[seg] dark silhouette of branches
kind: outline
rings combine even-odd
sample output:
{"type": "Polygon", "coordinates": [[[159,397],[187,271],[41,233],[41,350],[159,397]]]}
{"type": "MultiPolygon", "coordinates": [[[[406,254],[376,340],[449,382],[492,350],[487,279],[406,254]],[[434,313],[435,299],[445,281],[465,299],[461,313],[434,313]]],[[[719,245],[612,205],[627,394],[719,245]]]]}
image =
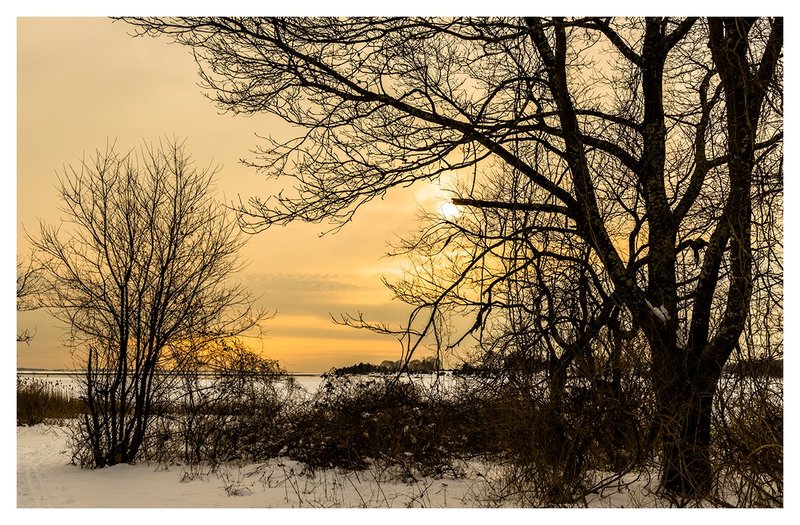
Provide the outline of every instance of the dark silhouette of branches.
{"type": "MultiPolygon", "coordinates": [[[[45,291],[46,285],[42,275],[42,269],[32,258],[25,262],[19,258],[17,260],[17,282],[16,297],[17,301],[16,308],[17,311],[27,311],[34,310],[41,307],[41,301],[43,292],[45,291]]],[[[27,328],[17,332],[17,343],[22,342],[29,344],[30,340],[34,337],[35,331],[27,328]]]]}
{"type": "Polygon", "coordinates": [[[212,198],[213,170],[196,168],[180,142],[167,142],[119,154],[112,145],[62,173],[60,189],[64,221],[60,227],[41,225],[39,237],[31,240],[38,252],[49,285],[47,303],[54,315],[68,323],[80,369],[85,370],[84,397],[88,410],[81,431],[88,464],[98,467],[134,461],[148,434],[148,428],[159,399],[167,393],[175,364],[170,356],[189,341],[217,341],[237,336],[256,326],[263,315],[253,309],[250,294],[238,286],[228,284],[229,276],[240,268],[236,254],[244,241],[228,211],[212,198]]]}
{"type": "MultiPolygon", "coordinates": [[[[712,403],[724,366],[747,333],[751,348],[774,344],[774,322],[762,318],[753,332],[751,304],[781,306],[780,215],[773,206],[782,193],[782,71],[783,27],[781,18],[529,18],[288,18],[233,18],[129,19],[137,34],[163,35],[193,49],[206,93],[223,109],[237,113],[272,112],[303,131],[285,144],[268,139],[249,163],[265,175],[289,181],[294,188],[265,199],[254,197],[238,205],[242,224],[253,231],[294,220],[330,221],[334,230],[349,222],[360,207],[391,189],[448,174],[461,179],[453,197],[464,211],[456,220],[434,220],[398,251],[414,254],[408,277],[390,286],[397,296],[415,306],[406,326],[395,331],[405,339],[406,359],[426,341],[440,348],[474,334],[481,342],[495,312],[516,333],[535,334],[537,352],[548,355],[556,377],[559,363],[581,367],[588,378],[598,370],[586,346],[599,338],[640,337],[648,349],[665,492],[675,498],[700,498],[712,491],[713,473],[709,451],[712,403]],[[474,321],[464,334],[452,334],[451,318],[469,314],[474,321]]],[[[363,318],[349,318],[343,322],[368,328],[363,318]]]]}

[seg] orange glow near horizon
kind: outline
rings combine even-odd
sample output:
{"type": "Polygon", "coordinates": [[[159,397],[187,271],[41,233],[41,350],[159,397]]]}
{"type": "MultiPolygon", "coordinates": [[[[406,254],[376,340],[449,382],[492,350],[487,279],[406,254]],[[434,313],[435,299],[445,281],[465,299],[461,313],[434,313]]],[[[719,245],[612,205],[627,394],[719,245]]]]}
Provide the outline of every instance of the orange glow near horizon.
{"type": "MultiPolygon", "coordinates": [[[[245,118],[222,114],[203,94],[197,84],[197,67],[189,51],[160,39],[130,37],[124,23],[101,18],[18,18],[17,113],[17,253],[25,258],[30,250],[25,234],[36,235],[39,220],[58,225],[60,218],[56,187],[58,173],[113,141],[121,152],[166,137],[186,138],[186,150],[199,166],[220,166],[216,184],[219,198],[226,202],[257,195],[266,198],[276,187],[240,163],[260,141],[256,134],[285,138],[294,134],[283,122],[267,115],[245,118]]],[[[261,297],[257,305],[278,315],[264,323],[265,337],[247,344],[292,371],[325,371],[334,366],[401,358],[397,339],[332,324],[331,315],[363,313],[365,319],[396,324],[404,322],[410,308],[393,300],[380,278],[397,274],[402,261],[384,258],[389,242],[416,229],[420,208],[446,215],[440,187],[429,184],[390,192],[384,200],[362,207],[353,222],[336,234],[319,237],[326,225],[294,224],[251,235],[241,255],[247,267],[233,277],[261,297]]],[[[71,352],[60,343],[67,330],[43,310],[17,314],[18,326],[37,332],[30,345],[17,344],[17,367],[71,368],[71,352]]]]}

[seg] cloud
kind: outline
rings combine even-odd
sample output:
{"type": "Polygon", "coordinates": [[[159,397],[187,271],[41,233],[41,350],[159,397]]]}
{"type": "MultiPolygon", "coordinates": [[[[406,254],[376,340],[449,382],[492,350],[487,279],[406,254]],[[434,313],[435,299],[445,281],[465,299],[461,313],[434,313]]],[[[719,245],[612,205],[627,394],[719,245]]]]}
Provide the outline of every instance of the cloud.
{"type": "Polygon", "coordinates": [[[264,308],[278,312],[278,318],[288,315],[295,316],[299,315],[312,316],[330,322],[331,315],[364,313],[369,319],[394,323],[401,321],[408,315],[409,306],[397,301],[392,301],[391,293],[382,283],[378,275],[303,273],[250,273],[240,276],[240,283],[260,298],[259,305],[264,308]]]}
{"type": "Polygon", "coordinates": [[[350,292],[364,289],[363,284],[358,282],[361,278],[353,275],[323,274],[293,273],[254,273],[243,275],[242,281],[253,289],[276,295],[285,293],[316,294],[350,292]]]}

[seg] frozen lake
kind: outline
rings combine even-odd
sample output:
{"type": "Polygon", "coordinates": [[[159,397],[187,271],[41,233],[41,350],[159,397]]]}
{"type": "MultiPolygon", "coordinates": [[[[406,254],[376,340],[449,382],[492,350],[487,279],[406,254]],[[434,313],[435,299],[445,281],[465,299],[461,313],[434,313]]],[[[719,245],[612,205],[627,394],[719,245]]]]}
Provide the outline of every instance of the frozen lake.
{"type": "MultiPolygon", "coordinates": [[[[77,393],[80,383],[82,377],[80,373],[72,371],[18,371],[17,374],[18,379],[25,380],[34,380],[32,379],[46,380],[67,392],[72,393],[77,393]]],[[[305,390],[310,393],[316,392],[323,380],[322,374],[312,373],[293,373],[287,375],[296,381],[294,382],[305,390]]]]}
{"type": "MultiPolygon", "coordinates": [[[[35,379],[46,380],[68,393],[77,395],[82,377],[80,373],[72,371],[30,371],[25,370],[17,372],[17,378],[26,381],[35,379]]],[[[288,377],[310,394],[315,394],[325,379],[321,373],[288,373],[288,377]]],[[[452,381],[453,377],[450,373],[438,377],[433,374],[419,374],[408,376],[402,376],[402,380],[420,382],[427,386],[437,380],[452,381]]],[[[360,375],[350,376],[352,381],[367,381],[381,376],[360,375]]]]}
{"type": "MultiPolygon", "coordinates": [[[[725,374],[719,384],[719,390],[718,394],[737,397],[746,396],[756,391],[766,392],[778,398],[783,398],[783,378],[738,378],[729,374],[725,374]]],[[[25,370],[16,372],[18,379],[25,381],[36,379],[49,381],[58,388],[73,396],[77,397],[82,376],[78,373],[73,371],[30,371],[25,370]]],[[[414,374],[401,376],[401,381],[413,381],[428,387],[437,382],[447,390],[462,381],[477,380],[472,377],[455,376],[448,371],[440,375],[432,374],[414,374]]],[[[290,373],[286,375],[310,395],[315,394],[325,380],[322,373],[290,373]]],[[[352,375],[347,377],[353,382],[366,381],[388,377],[377,375],[352,375]]]]}

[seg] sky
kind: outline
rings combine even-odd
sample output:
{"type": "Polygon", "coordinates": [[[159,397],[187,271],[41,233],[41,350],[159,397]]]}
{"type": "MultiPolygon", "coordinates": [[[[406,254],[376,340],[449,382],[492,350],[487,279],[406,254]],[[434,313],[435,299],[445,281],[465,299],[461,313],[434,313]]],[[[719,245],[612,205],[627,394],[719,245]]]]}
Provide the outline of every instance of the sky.
{"type": "MultiPolygon", "coordinates": [[[[25,232],[36,233],[39,218],[51,224],[60,220],[55,188],[57,171],[113,140],[122,151],[165,136],[187,138],[187,149],[200,165],[212,163],[222,167],[217,181],[222,200],[229,202],[240,196],[268,195],[271,187],[258,174],[238,162],[260,143],[256,135],[291,136],[291,129],[277,119],[264,115],[250,117],[222,115],[197,86],[197,67],[187,49],[161,39],[129,37],[126,25],[103,18],[20,18],[16,21],[17,75],[17,197],[16,226],[18,254],[28,253],[25,232]]],[[[250,264],[237,278],[261,297],[259,305],[278,314],[264,325],[268,336],[251,344],[292,371],[319,371],[356,362],[399,358],[400,344],[391,338],[333,325],[328,314],[364,312],[366,319],[398,323],[405,318],[409,307],[392,300],[380,277],[396,275],[402,261],[385,258],[387,243],[414,230],[420,207],[433,211],[442,205],[443,193],[438,187],[417,185],[410,189],[390,192],[386,199],[361,208],[354,221],[337,234],[319,237],[322,225],[294,224],[253,235],[241,255],[250,264]]],[[[17,316],[10,312],[6,319],[16,317],[20,328],[33,328],[37,334],[29,346],[17,345],[16,366],[60,368],[73,365],[69,351],[59,343],[66,330],[44,311],[23,313],[17,316]]],[[[785,228],[786,261],[791,265],[794,228],[785,228]]],[[[795,285],[790,271],[786,275],[785,294],[789,313],[795,285]]],[[[794,207],[786,208],[786,225],[796,223],[794,207]]],[[[786,180],[786,202],[792,202],[793,180],[786,180]]],[[[792,324],[787,322],[787,345],[792,338],[792,324]]],[[[787,31],[787,48],[792,46],[793,32],[787,31]]],[[[791,155],[786,170],[791,173],[791,155]]]]}
{"type": "MultiPolygon", "coordinates": [[[[255,134],[289,137],[293,131],[279,119],[266,115],[247,117],[222,114],[198,87],[197,67],[188,49],[161,39],[131,37],[128,25],[103,18],[18,18],[17,27],[17,254],[28,255],[30,247],[25,235],[37,235],[40,220],[57,225],[60,217],[56,186],[59,172],[112,141],[120,152],[168,137],[186,138],[186,149],[200,166],[215,165],[221,168],[217,178],[217,197],[228,204],[239,197],[266,196],[275,186],[238,161],[248,157],[261,140],[255,134]]],[[[400,358],[401,347],[396,339],[332,324],[330,315],[364,312],[365,319],[397,323],[408,317],[409,307],[393,299],[380,278],[396,276],[403,261],[385,257],[391,242],[414,231],[421,210],[437,210],[447,197],[441,188],[429,183],[395,191],[361,209],[352,222],[338,233],[320,236],[326,225],[298,224],[273,228],[250,237],[241,255],[248,266],[234,277],[260,297],[257,305],[277,313],[263,325],[267,332],[263,339],[249,341],[250,346],[292,371],[324,371],[336,366],[400,358]]],[[[67,329],[44,310],[18,314],[18,327],[36,330],[30,345],[17,344],[17,367],[70,368],[74,360],[62,341],[67,329]]]]}
{"type": "MultiPolygon", "coordinates": [[[[17,83],[7,82],[4,145],[6,175],[0,183],[4,219],[3,240],[10,246],[16,229],[18,253],[27,252],[23,228],[35,233],[38,218],[57,222],[56,171],[115,138],[121,148],[137,147],[143,140],[156,140],[165,134],[187,138],[187,148],[199,163],[222,163],[219,184],[226,196],[263,194],[264,180],[237,162],[259,143],[254,134],[287,132],[281,123],[265,117],[242,118],[221,115],[196,86],[196,67],[186,50],[159,40],[129,38],[123,25],[103,19],[21,19],[5,16],[5,70],[12,71],[17,58],[17,83]],[[13,195],[16,178],[16,213],[13,195]]],[[[363,311],[372,318],[393,321],[402,319],[407,309],[393,301],[378,277],[396,272],[399,262],[383,258],[388,240],[414,229],[418,205],[436,206],[436,189],[415,189],[391,193],[386,200],[364,207],[354,222],[337,235],[318,238],[319,226],[297,224],[252,236],[243,254],[250,264],[240,277],[262,295],[261,305],[279,311],[276,318],[267,322],[268,336],[263,342],[263,352],[295,371],[318,371],[355,362],[398,358],[399,345],[393,340],[330,325],[328,313],[363,311]]],[[[58,368],[72,366],[70,352],[59,344],[65,329],[44,311],[20,314],[18,326],[35,328],[37,334],[29,346],[17,345],[16,366],[58,368]]],[[[788,271],[785,284],[785,346],[791,348],[798,339],[795,323],[798,292],[797,272],[788,271]]],[[[14,14],[46,13],[107,12],[107,3],[87,9],[75,4],[15,3],[14,14]]],[[[790,269],[795,267],[800,207],[789,205],[785,211],[785,260],[790,269]]],[[[11,300],[12,255],[4,256],[3,332],[10,343],[15,315],[11,300]]],[[[759,4],[739,2],[725,4],[726,13],[785,13],[789,4],[768,0],[759,4]]],[[[499,4],[480,2],[481,8],[450,7],[425,2],[423,6],[403,4],[405,12],[436,11],[485,13],[487,4],[494,14],[499,4]]],[[[607,11],[643,14],[640,1],[619,7],[601,6],[607,11]]],[[[790,204],[798,193],[796,176],[786,178],[785,201],[790,204]]],[[[165,11],[163,5],[145,0],[135,5],[141,14],[165,11]]],[[[13,353],[5,352],[6,387],[11,394],[13,353]]],[[[679,0],[669,5],[677,12],[696,11],[696,3],[679,0]]],[[[786,449],[787,472],[794,472],[798,464],[792,446],[786,449]]],[[[597,2],[578,2],[571,10],[596,13],[597,2]]],[[[791,380],[786,385],[786,407],[798,406],[791,380]]],[[[787,85],[794,86],[793,53],[787,53],[787,85]]],[[[785,48],[797,49],[790,16],[785,48]]],[[[787,443],[797,434],[792,416],[786,418],[787,443]]],[[[787,147],[786,173],[794,173],[795,157],[787,147]]],[[[2,441],[8,453],[14,450],[9,425],[2,441]]],[[[787,105],[787,126],[790,137],[795,105],[787,105]]],[[[12,497],[13,475],[9,468],[4,493],[12,497]]],[[[370,2],[362,11],[374,14],[386,8],[370,2]]],[[[786,374],[790,377],[797,368],[788,354],[786,374]]],[[[193,2],[193,8],[213,12],[218,8],[193,2]]],[[[562,4],[549,4],[540,8],[564,11],[562,4]]],[[[505,11],[519,11],[519,5],[514,1],[505,11]]],[[[341,4],[324,3],[327,9],[341,9],[341,4]]],[[[116,513],[113,520],[128,519],[116,513]]]]}

